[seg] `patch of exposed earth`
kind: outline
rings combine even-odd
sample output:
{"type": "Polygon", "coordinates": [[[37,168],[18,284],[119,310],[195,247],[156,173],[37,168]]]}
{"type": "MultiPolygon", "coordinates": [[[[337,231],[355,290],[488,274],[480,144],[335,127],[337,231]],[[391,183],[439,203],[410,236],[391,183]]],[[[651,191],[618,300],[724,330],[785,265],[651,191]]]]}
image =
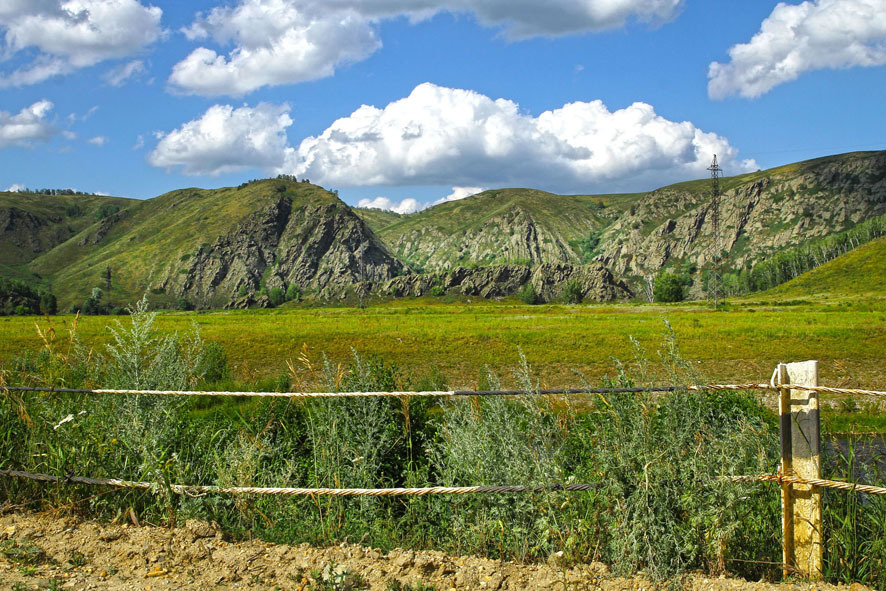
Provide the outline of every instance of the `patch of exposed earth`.
{"type": "MultiPolygon", "coordinates": [[[[598,563],[578,565],[567,568],[552,564],[523,564],[472,557],[455,557],[437,552],[418,552],[396,549],[386,553],[375,549],[349,544],[325,548],[273,544],[259,541],[232,541],[210,524],[191,520],[177,528],[108,524],[46,514],[10,514],[0,517],[0,589],[20,591],[41,589],[179,591],[216,590],[357,590],[445,591],[466,589],[488,591],[524,589],[596,589],[610,591],[639,591],[659,588],[641,576],[627,578],[611,576],[606,566],[598,563]]],[[[777,584],[693,575],[685,579],[683,588],[696,590],[801,591],[812,589],[836,590],[850,587],[803,583],[777,584]]],[[[860,585],[851,585],[851,591],[868,589],[860,585]]]]}

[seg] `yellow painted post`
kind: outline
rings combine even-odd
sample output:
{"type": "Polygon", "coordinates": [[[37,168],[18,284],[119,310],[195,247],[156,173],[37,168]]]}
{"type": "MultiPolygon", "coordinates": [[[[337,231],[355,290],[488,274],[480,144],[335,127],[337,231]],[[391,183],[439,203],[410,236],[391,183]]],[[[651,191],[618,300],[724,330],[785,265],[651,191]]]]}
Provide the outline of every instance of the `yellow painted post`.
{"type": "MultiPolygon", "coordinates": [[[[818,373],[817,360],[779,365],[777,375],[779,388],[779,402],[782,449],[781,474],[816,480],[821,477],[820,446],[820,417],[818,393],[805,390],[801,386],[818,386],[818,373]]],[[[782,483],[783,534],[785,574],[795,573],[807,578],[820,579],[822,566],[822,507],[820,487],[802,484],[786,484],[782,483]]]]}

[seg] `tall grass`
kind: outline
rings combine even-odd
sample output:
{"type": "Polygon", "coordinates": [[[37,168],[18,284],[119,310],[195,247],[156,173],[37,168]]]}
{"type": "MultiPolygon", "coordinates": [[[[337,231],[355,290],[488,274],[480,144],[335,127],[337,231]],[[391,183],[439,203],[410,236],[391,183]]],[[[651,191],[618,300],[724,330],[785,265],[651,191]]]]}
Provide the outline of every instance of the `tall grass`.
{"type": "MultiPolygon", "coordinates": [[[[780,556],[778,491],[761,485],[727,483],[718,476],[772,471],[777,453],[775,418],[749,392],[675,392],[667,394],[618,394],[574,399],[539,395],[539,379],[521,351],[511,380],[527,393],[512,397],[417,398],[267,399],[209,404],[197,399],[0,393],[0,465],[39,472],[157,481],[155,491],[105,490],[67,484],[47,485],[0,478],[0,502],[26,507],[55,506],[112,519],[136,518],[162,524],[190,516],[215,521],[234,534],[277,541],[328,544],[345,540],[381,547],[409,546],[524,560],[605,561],[618,572],[644,571],[657,580],[693,570],[775,577],[780,556]],[[592,483],[591,491],[576,493],[548,490],[522,494],[371,498],[236,496],[189,497],[171,494],[172,483],[233,485],[333,487],[592,483]]],[[[7,384],[140,386],[155,388],[212,387],[211,380],[224,379],[223,353],[193,330],[182,335],[159,336],[151,313],[136,305],[128,322],[113,325],[111,343],[92,349],[71,333],[66,340],[46,331],[42,350],[9,363],[0,374],[7,384]]],[[[841,493],[826,496],[827,575],[830,580],[860,580],[883,587],[881,565],[872,557],[883,550],[884,506],[841,493]]],[[[279,382],[300,390],[403,390],[445,387],[445,377],[435,370],[414,377],[382,358],[351,353],[347,358],[314,360],[306,348],[279,382]]],[[[704,381],[682,357],[670,331],[655,356],[636,345],[632,362],[616,363],[606,385],[643,385],[665,374],[675,385],[704,381]]],[[[477,380],[482,388],[497,388],[503,380],[488,368],[477,380]]],[[[833,470],[853,469],[851,456],[836,457],[833,470]]]]}

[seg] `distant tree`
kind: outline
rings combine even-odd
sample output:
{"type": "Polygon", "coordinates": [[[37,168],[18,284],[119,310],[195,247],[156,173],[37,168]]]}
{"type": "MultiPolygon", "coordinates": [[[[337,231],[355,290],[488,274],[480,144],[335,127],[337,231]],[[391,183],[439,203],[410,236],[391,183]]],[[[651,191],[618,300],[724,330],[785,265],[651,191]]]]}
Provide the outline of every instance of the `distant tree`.
{"type": "Polygon", "coordinates": [[[90,297],[86,299],[81,309],[82,313],[88,315],[97,315],[105,313],[105,309],[102,301],[103,293],[101,289],[96,287],[92,289],[90,297]]]}
{"type": "Polygon", "coordinates": [[[682,275],[670,272],[662,272],[656,278],[653,290],[653,295],[656,302],[677,302],[682,301],[685,297],[685,292],[686,278],[682,275]]]}
{"type": "Polygon", "coordinates": [[[181,297],[177,299],[176,305],[178,310],[183,311],[189,311],[194,310],[194,305],[191,301],[184,297],[181,297]]]}
{"type": "Polygon", "coordinates": [[[300,287],[293,283],[287,287],[286,294],[286,301],[294,301],[299,302],[302,297],[302,291],[300,287]]]}
{"type": "Polygon", "coordinates": [[[269,302],[274,306],[279,306],[285,302],[285,294],[284,290],[280,287],[273,287],[268,294],[269,302]]]}
{"type": "Polygon", "coordinates": [[[73,218],[79,217],[83,215],[84,211],[77,203],[67,206],[65,211],[67,216],[73,218]]]}
{"type": "Polygon", "coordinates": [[[518,297],[522,302],[526,304],[533,305],[537,304],[539,300],[537,293],[532,283],[526,283],[520,291],[518,297]]]}
{"type": "Polygon", "coordinates": [[[40,295],[40,308],[43,313],[49,315],[55,315],[57,312],[57,298],[50,292],[42,292],[40,295]]]}
{"type": "Polygon", "coordinates": [[[571,304],[578,304],[582,302],[583,298],[583,291],[580,283],[576,280],[569,280],[564,283],[561,292],[561,297],[564,303],[571,304]]]}
{"type": "Polygon", "coordinates": [[[106,203],[101,205],[97,211],[95,216],[97,221],[105,219],[117,213],[121,209],[116,204],[106,203]]]}

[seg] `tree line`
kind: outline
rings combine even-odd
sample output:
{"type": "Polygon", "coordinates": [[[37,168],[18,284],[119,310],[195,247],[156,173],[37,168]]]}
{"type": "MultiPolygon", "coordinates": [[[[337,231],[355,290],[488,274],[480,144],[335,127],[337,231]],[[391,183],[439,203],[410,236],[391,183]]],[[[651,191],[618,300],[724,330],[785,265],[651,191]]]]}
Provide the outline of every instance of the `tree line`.
{"type": "Polygon", "coordinates": [[[862,245],[886,234],[886,214],[862,222],[850,229],[789,249],[782,250],[771,257],[757,263],[749,269],[741,269],[723,274],[723,285],[729,295],[738,295],[766,290],[791,280],[802,274],[853,250],[862,245]]]}

